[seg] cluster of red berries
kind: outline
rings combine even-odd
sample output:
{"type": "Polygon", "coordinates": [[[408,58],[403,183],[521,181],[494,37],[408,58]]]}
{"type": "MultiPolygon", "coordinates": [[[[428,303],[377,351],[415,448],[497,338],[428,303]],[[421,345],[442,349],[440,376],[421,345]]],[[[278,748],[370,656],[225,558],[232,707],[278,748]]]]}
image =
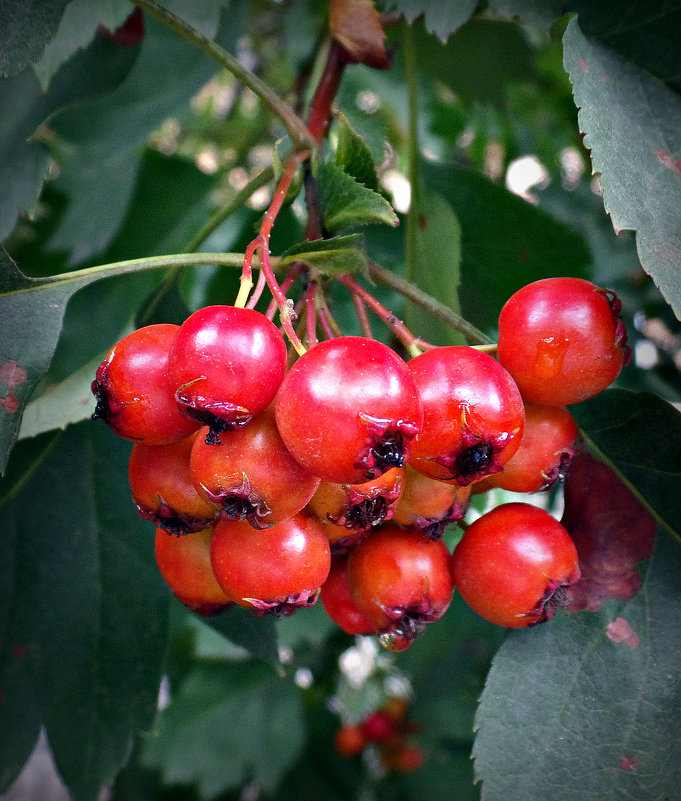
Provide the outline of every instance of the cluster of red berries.
{"type": "Polygon", "coordinates": [[[627,350],[616,297],[580,279],[547,279],[526,287],[511,297],[500,314],[497,359],[483,350],[464,346],[434,347],[407,361],[383,343],[361,336],[341,336],[317,343],[290,365],[283,335],[267,317],[249,308],[210,305],[194,313],[181,325],[154,324],[132,332],[114,346],[99,367],[93,387],[97,402],[94,418],[103,418],[117,434],[134,442],[129,463],[130,488],[139,513],[156,524],[156,558],[163,577],[180,600],[199,614],[211,614],[236,603],[257,613],[288,614],[321,598],[328,615],[348,633],[377,634],[392,651],[407,648],[425,625],[445,614],[456,586],[471,607],[500,625],[523,626],[549,618],[562,590],[579,576],[575,548],[565,529],[544,510],[522,503],[500,505],[469,526],[452,556],[441,537],[447,524],[463,520],[471,493],[497,486],[528,493],[549,486],[565,471],[577,430],[566,405],[593,396],[617,378],[627,350]]]}
{"type": "Polygon", "coordinates": [[[408,702],[405,698],[395,697],[388,699],[382,707],[372,712],[359,722],[341,724],[335,734],[335,746],[337,753],[346,758],[358,757],[370,749],[376,753],[382,769],[389,772],[404,773],[416,770],[424,764],[424,753],[420,746],[409,738],[418,728],[408,718],[408,702]]]}

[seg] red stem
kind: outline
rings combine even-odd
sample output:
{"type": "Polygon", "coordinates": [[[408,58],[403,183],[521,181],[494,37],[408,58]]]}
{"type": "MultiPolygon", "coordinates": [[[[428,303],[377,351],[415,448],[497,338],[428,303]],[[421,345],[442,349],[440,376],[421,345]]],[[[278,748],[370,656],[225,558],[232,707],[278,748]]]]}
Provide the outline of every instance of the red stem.
{"type": "Polygon", "coordinates": [[[352,297],[358,319],[364,336],[368,338],[373,338],[373,334],[370,321],[367,313],[365,301],[356,292],[352,292],[352,297]]]}
{"type": "Polygon", "coordinates": [[[330,120],[332,116],[332,107],[339,88],[346,61],[341,57],[343,49],[337,40],[332,40],[323,73],[317,86],[311,102],[307,125],[309,131],[318,143],[322,143],[330,120]]]}
{"type": "MultiPolygon", "coordinates": [[[[297,167],[310,156],[309,150],[291,155],[285,163],[282,174],[261,225],[259,235],[248,246],[245,256],[238,302],[251,308],[258,302],[266,283],[272,294],[273,300],[266,314],[274,316],[274,303],[279,308],[282,325],[290,341],[298,353],[306,351],[292,324],[295,314],[283,288],[277,283],[269,261],[269,240],[273,225],[284,201],[297,167]],[[260,256],[260,273],[254,294],[246,304],[248,294],[253,286],[252,277],[252,258],[257,249],[260,256]]],[[[346,61],[343,57],[344,50],[338,41],[332,40],[324,69],[311,101],[307,125],[309,131],[317,143],[321,145],[332,117],[334,100],[338,91],[346,61]]],[[[309,171],[306,177],[306,198],[308,206],[308,220],[306,239],[320,238],[323,233],[317,210],[309,171]]],[[[315,299],[316,289],[307,289],[307,334],[310,346],[316,343],[316,323],[317,315],[315,299]]],[[[328,317],[325,325],[330,325],[328,317]]]]}
{"type": "Polygon", "coordinates": [[[364,302],[390,329],[402,343],[412,356],[416,356],[424,350],[433,349],[435,346],[413,335],[400,319],[395,317],[393,313],[384,306],[370,293],[362,287],[348,273],[336,276],[338,281],[348,288],[354,297],[356,296],[364,302]]]}
{"type": "Polygon", "coordinates": [[[318,342],[316,330],[316,323],[317,319],[316,310],[316,292],[317,286],[316,282],[310,282],[307,287],[305,293],[306,325],[307,344],[309,348],[313,347],[318,342]]]}
{"type": "MultiPolygon", "coordinates": [[[[290,288],[302,270],[302,265],[296,264],[292,270],[287,275],[279,287],[279,288],[283,294],[287,293],[290,288]]],[[[277,300],[273,297],[269,304],[267,309],[265,312],[265,316],[272,320],[277,309],[277,300]]]]}

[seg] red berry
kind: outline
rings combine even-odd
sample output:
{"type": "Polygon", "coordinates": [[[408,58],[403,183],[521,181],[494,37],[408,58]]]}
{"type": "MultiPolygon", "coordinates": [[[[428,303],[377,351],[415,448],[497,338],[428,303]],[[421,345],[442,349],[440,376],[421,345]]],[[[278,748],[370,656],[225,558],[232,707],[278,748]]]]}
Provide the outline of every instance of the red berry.
{"type": "Polygon", "coordinates": [[[155,553],[157,565],[164,579],[178,599],[191,610],[202,615],[210,615],[222,610],[231,602],[217,582],[212,569],[210,558],[210,545],[212,530],[208,528],[179,537],[173,536],[158,528],[155,537],[155,553]]]}
{"type": "MultiPolygon", "coordinates": [[[[371,634],[376,633],[377,627],[375,623],[367,619],[365,615],[358,609],[351,595],[347,580],[346,567],[347,555],[335,555],[332,560],[329,575],[321,587],[320,598],[326,612],[331,619],[345,632],[349,634],[371,634]]],[[[386,617],[383,624],[387,626],[391,623],[386,617]]]]}
{"type": "Polygon", "coordinates": [[[355,757],[362,753],[366,745],[366,739],[361,724],[347,724],[340,727],[336,732],[334,742],[337,753],[344,757],[355,757]]]}
{"type": "Polygon", "coordinates": [[[367,740],[371,742],[387,742],[397,733],[397,727],[395,721],[385,711],[377,710],[368,715],[363,722],[363,731],[367,740]]]}
{"type": "Polygon", "coordinates": [[[405,477],[404,490],[396,506],[393,521],[404,526],[411,526],[419,529],[424,537],[432,539],[441,539],[448,524],[462,520],[466,512],[471,492],[471,486],[462,487],[456,484],[443,482],[425,475],[408,464],[405,467],[405,477]]]}
{"type": "Polygon", "coordinates": [[[128,476],[133,500],[140,516],[153,522],[168,532],[179,535],[203,529],[215,519],[219,507],[203,498],[197,492],[190,473],[190,456],[197,433],[186,439],[160,446],[151,446],[144,443],[135,443],[132,448],[128,465],[128,476]]]}
{"type": "Polygon", "coordinates": [[[627,357],[626,332],[619,318],[620,303],[616,296],[583,279],[567,277],[542,279],[524,287],[510,297],[502,309],[499,318],[498,358],[514,378],[524,398],[536,404],[549,405],[566,405],[586,400],[609,386],[618,376],[627,357]]]}
{"type": "Polygon", "coordinates": [[[240,605],[249,608],[257,614],[286,615],[301,606],[310,606],[316,602],[320,588],[328,576],[330,565],[330,550],[328,541],[319,523],[311,516],[298,514],[262,530],[255,529],[246,521],[223,519],[216,524],[211,543],[211,563],[218,582],[228,596],[240,605]]]}
{"type": "Polygon", "coordinates": [[[401,467],[408,455],[411,442],[420,427],[422,415],[417,391],[407,366],[397,354],[382,343],[362,337],[339,337],[321,342],[306,353],[294,364],[284,379],[276,400],[276,417],[281,436],[294,457],[310,472],[329,482],[356,484],[375,478],[393,467],[401,467]]]}
{"type": "Polygon", "coordinates": [[[574,543],[565,528],[545,510],[525,503],[508,503],[492,509],[470,525],[455,549],[452,558],[452,573],[456,588],[472,609],[491,622],[507,627],[518,628],[540,623],[552,617],[557,606],[564,602],[567,587],[579,578],[578,556],[574,543]]]}
{"type": "Polygon", "coordinates": [[[217,305],[205,307],[192,314],[180,327],[169,353],[169,374],[175,390],[176,401],[184,414],[210,427],[211,433],[210,441],[218,439],[221,431],[237,428],[248,423],[253,416],[267,407],[273,399],[284,376],[286,364],[286,346],[282,336],[274,325],[263,315],[251,309],[217,305]]]}
{"type": "Polygon", "coordinates": [[[399,773],[411,772],[422,767],[425,761],[423,750],[418,745],[412,744],[402,741],[393,748],[388,749],[381,754],[381,761],[387,769],[399,773]]]}
{"type": "Polygon", "coordinates": [[[448,346],[427,351],[408,362],[422,401],[424,416],[422,429],[412,445],[410,463],[415,469],[433,478],[468,485],[500,470],[521,444],[524,422],[524,409],[521,395],[509,373],[488,354],[470,347],[448,346]]]}
{"type": "Polygon", "coordinates": [[[321,481],[317,490],[308,504],[308,509],[321,520],[330,524],[325,528],[331,542],[341,542],[350,535],[354,542],[353,532],[363,533],[380,524],[391,519],[402,492],[404,468],[395,468],[390,469],[377,478],[358,484],[341,484],[325,481],[321,481]]]}
{"type": "Polygon", "coordinates": [[[221,444],[206,444],[207,429],[202,429],[196,439],[191,453],[190,468],[192,479],[199,494],[209,502],[221,507],[223,516],[235,519],[245,519],[256,528],[263,528],[301,511],[316,491],[320,480],[309,473],[295,461],[283,444],[275,423],[273,408],[271,404],[267,409],[256,415],[248,425],[223,436],[221,444]]]}
{"type": "Polygon", "coordinates": [[[167,374],[168,353],[179,327],[171,324],[155,324],[138,329],[124,337],[111,349],[98,368],[91,390],[98,401],[92,419],[103,419],[115,433],[126,439],[145,442],[150,445],[163,445],[186,437],[198,428],[198,423],[182,416],[177,408],[174,395],[174,388],[167,374]]]}
{"type": "Polygon", "coordinates": [[[504,466],[503,470],[490,476],[482,482],[489,488],[496,486],[509,491],[527,493],[547,489],[566,474],[574,449],[573,445],[577,436],[577,426],[569,410],[563,406],[541,406],[527,402],[525,406],[526,418],[523,439],[517,452],[504,466]]]}
{"type": "Polygon", "coordinates": [[[352,596],[359,610],[385,634],[390,635],[386,643],[396,650],[407,647],[429,622],[441,618],[451,602],[454,587],[449,567],[449,553],[442,540],[434,541],[423,538],[417,529],[406,529],[390,523],[370,534],[350,550],[347,565],[347,578],[352,596]]]}

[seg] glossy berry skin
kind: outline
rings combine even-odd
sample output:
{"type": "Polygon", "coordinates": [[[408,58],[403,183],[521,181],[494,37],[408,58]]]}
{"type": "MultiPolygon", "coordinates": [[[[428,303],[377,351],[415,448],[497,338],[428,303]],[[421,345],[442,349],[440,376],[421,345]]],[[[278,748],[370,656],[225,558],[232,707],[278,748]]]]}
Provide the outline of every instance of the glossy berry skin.
{"type": "Polygon", "coordinates": [[[256,415],[248,425],[224,435],[220,444],[207,444],[208,428],[201,429],[194,442],[190,458],[190,473],[196,490],[207,502],[220,506],[223,516],[236,519],[245,519],[256,528],[263,528],[300,512],[316,491],[320,480],[309,473],[293,459],[283,443],[277,429],[272,404],[268,408],[256,415]]]}
{"type": "MultiPolygon", "coordinates": [[[[403,528],[389,522],[354,546],[349,553],[347,565],[347,578],[352,596],[359,610],[378,627],[383,634],[392,635],[401,650],[409,645],[427,624],[443,615],[451,602],[454,587],[449,567],[450,555],[442,540],[434,541],[423,538],[418,530],[403,528]],[[386,617],[391,623],[385,625],[386,617]]],[[[381,642],[393,646],[384,638],[381,642]]]]}
{"type": "Polygon", "coordinates": [[[379,476],[391,467],[400,467],[408,456],[411,442],[420,429],[422,414],[418,394],[412,377],[404,361],[385,344],[363,337],[339,337],[317,344],[297,361],[286,375],[276,399],[276,419],[282,438],[294,457],[310,472],[327,481],[338,483],[358,484],[379,476]]]}
{"type": "Polygon", "coordinates": [[[556,481],[565,477],[574,451],[574,444],[577,437],[577,426],[569,410],[563,406],[541,406],[527,402],[525,406],[526,420],[523,438],[519,449],[504,466],[503,470],[490,476],[481,483],[486,485],[486,489],[497,487],[513,492],[528,493],[549,489],[556,481]]]}
{"type": "Polygon", "coordinates": [[[619,318],[620,303],[614,295],[583,279],[568,277],[543,279],[527,285],[512,295],[502,308],[499,319],[498,359],[514,378],[524,398],[533,403],[544,405],[568,405],[586,400],[609,386],[618,376],[628,354],[625,329],[619,318]]]}
{"type": "Polygon", "coordinates": [[[180,409],[186,416],[210,427],[212,439],[219,439],[220,432],[245,425],[253,416],[266,408],[273,399],[283,378],[286,366],[286,348],[284,339],[272,322],[255,310],[229,306],[218,305],[201,308],[184,321],[175,338],[169,354],[169,374],[175,388],[175,398],[180,409]]]}
{"type": "Polygon", "coordinates": [[[471,491],[471,485],[463,487],[453,483],[447,483],[427,476],[407,464],[405,468],[404,490],[397,503],[393,518],[394,522],[404,526],[410,526],[418,529],[424,537],[431,539],[440,539],[448,525],[462,520],[468,508],[471,491]]]}
{"type": "Polygon", "coordinates": [[[162,576],[180,602],[196,613],[205,616],[211,615],[225,608],[231,602],[217,583],[212,568],[210,558],[210,545],[212,529],[208,528],[179,537],[174,536],[159,528],[155,536],[155,555],[157,564],[162,576]]]}
{"type": "Polygon", "coordinates": [[[226,594],[238,604],[250,609],[256,614],[288,615],[301,606],[310,606],[316,602],[320,588],[328,576],[330,565],[330,550],[328,541],[317,521],[312,517],[301,513],[262,530],[255,529],[246,521],[221,519],[215,527],[211,543],[211,563],[218,582],[226,594]]]}
{"type": "Polygon", "coordinates": [[[345,633],[355,635],[366,635],[376,633],[378,629],[390,626],[390,620],[385,616],[381,626],[370,620],[358,609],[351,595],[346,573],[347,555],[339,555],[332,556],[331,568],[328,576],[321,588],[320,599],[327,614],[345,633]]]}
{"type": "Polygon", "coordinates": [[[451,561],[452,573],[456,588],[471,608],[484,618],[500,626],[518,628],[538,624],[552,617],[557,606],[565,601],[567,587],[578,579],[580,574],[576,549],[568,531],[544,509],[523,503],[510,503],[495,507],[470,525],[454,550],[451,561]]]}
{"type": "Polygon", "coordinates": [[[200,496],[196,490],[190,472],[190,455],[197,436],[196,432],[189,437],[163,446],[151,446],[144,443],[135,443],[131,450],[128,465],[128,476],[132,497],[140,516],[151,521],[169,533],[181,535],[191,531],[200,531],[215,520],[219,507],[200,496]]]}
{"type": "Polygon", "coordinates": [[[427,351],[411,360],[409,365],[421,398],[424,415],[423,426],[412,446],[409,463],[416,469],[429,477],[466,486],[500,470],[520,446],[524,425],[524,407],[520,392],[508,372],[491,355],[470,347],[446,346],[427,351]]]}
{"type": "Polygon", "coordinates": [[[155,324],[138,329],[122,338],[109,352],[98,368],[91,389],[98,402],[92,419],[103,419],[116,434],[131,441],[142,441],[151,445],[163,445],[186,437],[198,428],[198,423],[181,416],[175,401],[174,390],[167,371],[168,353],[179,327],[171,324],[155,324]]]}

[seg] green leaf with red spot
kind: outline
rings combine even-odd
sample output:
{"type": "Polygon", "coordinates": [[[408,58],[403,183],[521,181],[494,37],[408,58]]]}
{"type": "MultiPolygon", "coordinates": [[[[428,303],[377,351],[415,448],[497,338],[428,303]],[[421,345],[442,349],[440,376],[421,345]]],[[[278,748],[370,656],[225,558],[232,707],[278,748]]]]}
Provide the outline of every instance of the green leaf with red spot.
{"type": "Polygon", "coordinates": [[[681,318],[681,284],[677,278],[681,256],[681,232],[678,210],[681,205],[681,97],[648,72],[626,60],[608,47],[586,37],[579,28],[578,19],[571,19],[564,34],[564,63],[572,82],[575,102],[579,109],[579,126],[584,135],[584,143],[591,151],[592,171],[599,175],[604,203],[616,231],[626,229],[636,231],[637,249],[642,266],[653,279],[677,315],[681,318]]]}
{"type": "MultiPolygon", "coordinates": [[[[76,292],[94,282],[124,274],[166,268],[170,263],[165,257],[116,263],[43,278],[28,278],[5,251],[0,249],[0,473],[4,473],[9,454],[18,436],[25,407],[49,367],[61,333],[66,306],[76,292]]],[[[211,263],[209,254],[181,258],[182,263],[211,263]]],[[[32,433],[46,428],[37,426],[32,433]]]]}

